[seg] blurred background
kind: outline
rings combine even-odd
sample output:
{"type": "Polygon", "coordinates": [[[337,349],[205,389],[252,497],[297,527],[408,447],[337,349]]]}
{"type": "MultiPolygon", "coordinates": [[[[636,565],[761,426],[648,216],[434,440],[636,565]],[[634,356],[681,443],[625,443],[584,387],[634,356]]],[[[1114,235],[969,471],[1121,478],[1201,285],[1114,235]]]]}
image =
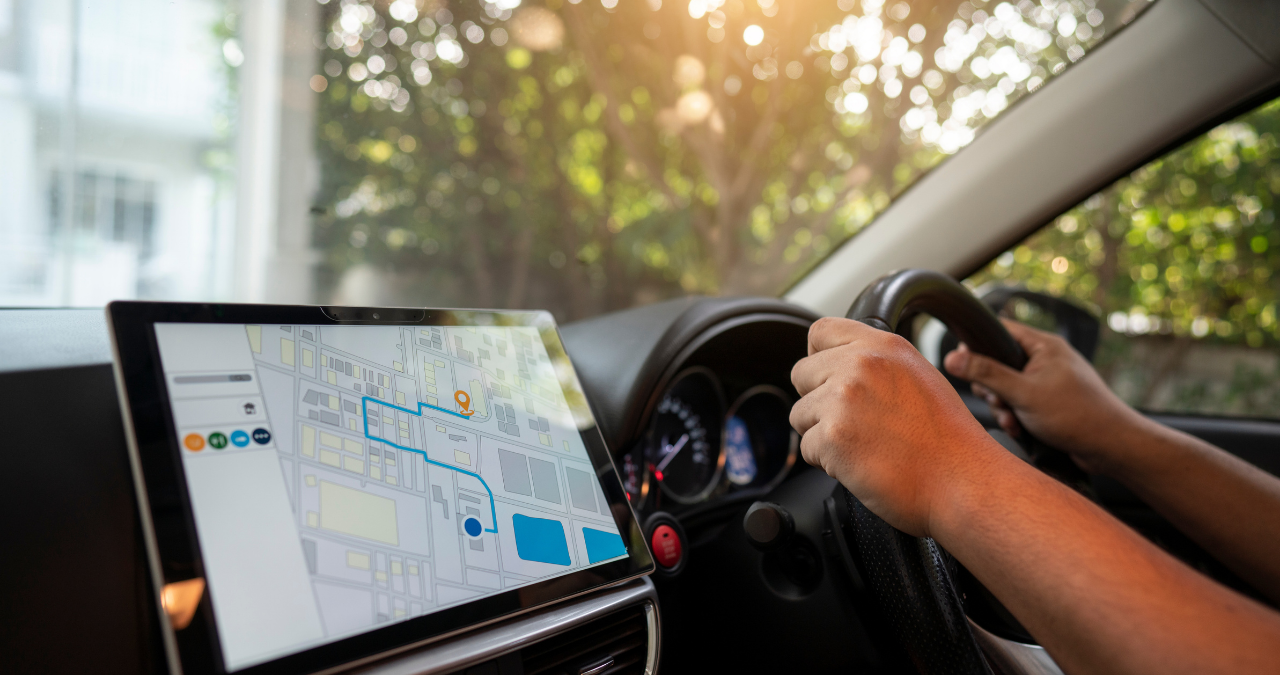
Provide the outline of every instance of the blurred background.
{"type": "Polygon", "coordinates": [[[563,321],[689,293],[774,295],[868,222],[920,174],[969,143],[982,124],[1071,64],[1149,3],[1099,0],[1029,2],[830,0],[394,0],[262,0],[0,0],[0,238],[8,259],[0,272],[0,303],[12,305],[97,305],[120,298],[551,308],[563,321]]]}
{"type": "MultiPolygon", "coordinates": [[[[924,173],[971,142],[985,124],[1065,70],[1141,14],[1149,0],[335,0],[0,0],[0,306],[99,306],[115,298],[378,305],[547,308],[562,322],[687,294],[777,294],[862,228],[924,173]]],[[[992,262],[968,283],[1012,283],[1073,298],[1104,317],[1099,367],[1125,399],[1150,410],[1280,415],[1275,279],[1280,243],[1273,230],[1280,106],[1267,105],[1206,134],[1100,192],[992,262]]]]}

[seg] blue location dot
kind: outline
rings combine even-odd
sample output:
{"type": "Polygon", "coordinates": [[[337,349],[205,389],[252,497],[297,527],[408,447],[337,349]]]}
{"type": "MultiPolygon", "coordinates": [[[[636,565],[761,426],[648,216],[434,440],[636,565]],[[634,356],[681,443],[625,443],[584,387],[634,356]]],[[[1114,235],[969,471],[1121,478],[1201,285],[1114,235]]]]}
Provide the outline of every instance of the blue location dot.
{"type": "Polygon", "coordinates": [[[248,445],[250,441],[249,435],[244,430],[235,430],[230,436],[231,443],[238,447],[244,447],[248,445]]]}
{"type": "Polygon", "coordinates": [[[261,445],[264,445],[270,442],[271,438],[270,432],[264,428],[257,428],[252,433],[252,437],[253,441],[261,445]]]}
{"type": "Polygon", "coordinates": [[[469,517],[464,521],[463,526],[464,530],[469,537],[476,538],[481,535],[483,529],[480,520],[474,517],[469,517]]]}

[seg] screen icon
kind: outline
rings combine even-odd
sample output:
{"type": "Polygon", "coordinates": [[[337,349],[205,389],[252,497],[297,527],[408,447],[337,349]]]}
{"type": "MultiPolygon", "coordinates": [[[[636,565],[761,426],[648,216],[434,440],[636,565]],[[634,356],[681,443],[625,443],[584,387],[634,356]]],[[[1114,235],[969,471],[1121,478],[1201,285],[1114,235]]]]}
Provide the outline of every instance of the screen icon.
{"type": "Polygon", "coordinates": [[[460,413],[465,416],[469,416],[473,415],[475,411],[471,409],[471,403],[469,395],[464,390],[457,390],[454,395],[455,401],[460,407],[460,413]]]}
{"type": "Polygon", "coordinates": [[[231,433],[230,439],[231,443],[238,447],[246,447],[250,441],[249,434],[242,430],[237,430],[231,433]]]}
{"type": "Polygon", "coordinates": [[[208,435],[208,444],[216,450],[220,450],[226,447],[228,440],[226,435],[220,432],[214,432],[208,435]]]}
{"type": "Polygon", "coordinates": [[[270,442],[272,437],[270,432],[264,428],[257,428],[252,433],[252,437],[253,441],[260,445],[264,445],[270,442]]]}
{"type": "Polygon", "coordinates": [[[204,438],[200,435],[195,433],[191,433],[186,436],[183,441],[185,447],[189,450],[195,452],[202,450],[205,446],[204,438]]]}

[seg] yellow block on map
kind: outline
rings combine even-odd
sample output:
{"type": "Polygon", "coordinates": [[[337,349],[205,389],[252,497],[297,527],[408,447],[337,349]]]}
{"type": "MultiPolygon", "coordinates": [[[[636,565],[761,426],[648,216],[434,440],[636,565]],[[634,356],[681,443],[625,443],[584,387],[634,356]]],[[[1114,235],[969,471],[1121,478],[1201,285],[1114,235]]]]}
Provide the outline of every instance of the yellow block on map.
{"type": "Polygon", "coordinates": [[[319,527],[319,513],[312,511],[308,511],[306,516],[307,520],[307,526],[314,528],[319,527]]]}
{"type": "Polygon", "coordinates": [[[320,434],[320,442],[322,445],[337,449],[342,448],[342,439],[338,436],[327,432],[321,431],[320,434]]]}
{"type": "Polygon", "coordinates": [[[550,447],[552,446],[552,439],[548,434],[544,433],[540,433],[538,434],[540,442],[545,446],[550,447]]]}
{"type": "Polygon", "coordinates": [[[458,450],[454,450],[455,462],[469,466],[471,465],[471,458],[469,454],[465,452],[458,450]]]}
{"type": "Polygon", "coordinates": [[[314,355],[313,351],[304,347],[302,350],[302,364],[304,368],[312,368],[314,364],[314,355]]]}
{"type": "Polygon", "coordinates": [[[396,403],[401,406],[404,406],[406,403],[406,399],[404,393],[400,391],[395,391],[395,397],[396,403]]]}
{"type": "Polygon", "coordinates": [[[335,372],[330,370],[326,374],[326,379],[328,383],[336,385],[336,376],[335,372]]]}
{"type": "Polygon", "coordinates": [[[314,458],[315,452],[316,430],[312,427],[304,424],[301,428],[302,432],[301,441],[301,451],[304,456],[310,458],[314,458]]]}
{"type": "Polygon", "coordinates": [[[381,480],[382,476],[382,472],[381,467],[375,466],[370,466],[370,477],[375,480],[381,480]]]}
{"type": "Polygon", "coordinates": [[[475,409],[477,414],[483,417],[488,415],[486,401],[483,386],[480,380],[470,380],[469,385],[471,395],[471,406],[475,409]]]}
{"type": "Polygon", "coordinates": [[[369,555],[364,553],[348,550],[346,558],[348,567],[356,569],[369,570],[371,566],[371,560],[369,555]]]}
{"type": "Polygon", "coordinates": [[[397,361],[393,361],[393,366],[396,370],[400,372],[404,372],[404,368],[403,363],[397,361]]]}
{"type": "Polygon", "coordinates": [[[261,354],[261,345],[262,327],[259,325],[247,325],[246,329],[251,349],[255,353],[261,354]]]}
{"type": "Polygon", "coordinates": [[[343,439],[343,449],[351,453],[362,456],[364,452],[364,447],[362,443],[351,439],[343,439]]]}
{"type": "Polygon", "coordinates": [[[399,545],[395,500],[390,499],[326,481],[320,481],[320,527],[331,531],[380,542],[394,546],[399,545]]]}
{"type": "Polygon", "coordinates": [[[286,338],[281,338],[280,342],[281,348],[281,360],[283,364],[290,366],[295,366],[295,346],[293,340],[286,338]]]}
{"type": "Polygon", "coordinates": [[[353,377],[357,379],[361,379],[362,375],[361,367],[357,365],[353,365],[353,377]]]}
{"type": "Polygon", "coordinates": [[[402,567],[402,563],[396,560],[392,560],[390,566],[391,570],[391,574],[396,575],[403,575],[402,567]]]}
{"type": "Polygon", "coordinates": [[[345,456],[343,458],[343,465],[346,470],[362,475],[364,474],[364,461],[355,457],[345,456]]]}
{"type": "Polygon", "coordinates": [[[348,426],[351,431],[356,431],[358,430],[357,426],[357,422],[355,418],[350,418],[348,421],[348,426]]]}
{"type": "Polygon", "coordinates": [[[317,484],[316,476],[313,474],[309,474],[305,476],[305,484],[309,487],[315,487],[317,484]]]}

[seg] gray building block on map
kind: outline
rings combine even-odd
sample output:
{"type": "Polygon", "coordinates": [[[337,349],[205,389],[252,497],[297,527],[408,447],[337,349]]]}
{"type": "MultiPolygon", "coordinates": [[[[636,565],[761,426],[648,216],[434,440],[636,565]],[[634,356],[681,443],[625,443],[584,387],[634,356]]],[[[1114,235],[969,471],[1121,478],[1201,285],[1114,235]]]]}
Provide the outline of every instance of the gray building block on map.
{"type": "Polygon", "coordinates": [[[317,567],[317,546],[315,541],[309,539],[303,538],[302,543],[307,566],[310,574],[315,575],[317,567]]]}
{"type": "Polygon", "coordinates": [[[353,414],[357,414],[357,404],[353,401],[347,400],[343,402],[343,406],[346,411],[353,414]]]}
{"type": "Polygon", "coordinates": [[[320,420],[321,422],[335,426],[340,426],[340,416],[336,413],[325,411],[320,411],[320,420]]]}
{"type": "Polygon", "coordinates": [[[448,437],[451,441],[460,442],[465,442],[468,440],[466,436],[461,435],[449,434],[448,437]]]}
{"type": "Polygon", "coordinates": [[[534,493],[536,499],[560,505],[561,499],[556,468],[554,463],[530,457],[529,466],[532,477],[534,493]]]}
{"type": "Polygon", "coordinates": [[[524,455],[499,448],[500,467],[503,479],[504,489],[508,492],[532,497],[532,494],[527,463],[524,455]]]}
{"type": "Polygon", "coordinates": [[[312,390],[308,390],[303,398],[303,402],[312,405],[316,405],[319,400],[319,392],[312,390]]]}
{"type": "Polygon", "coordinates": [[[314,410],[308,410],[308,418],[312,420],[318,420],[319,418],[318,412],[314,410]]]}
{"type": "Polygon", "coordinates": [[[469,548],[472,550],[482,552],[484,551],[483,541],[478,539],[469,541],[469,548]]]}
{"type": "Polygon", "coordinates": [[[437,485],[432,485],[432,501],[441,505],[444,519],[449,520],[449,506],[447,501],[443,495],[441,486],[437,485]]]}
{"type": "Polygon", "coordinates": [[[568,467],[566,467],[566,473],[572,506],[585,511],[598,512],[594,492],[591,475],[585,472],[568,467]]]}
{"type": "Polygon", "coordinates": [[[544,433],[549,433],[549,419],[545,417],[539,417],[538,419],[539,427],[540,431],[544,433]]]}

